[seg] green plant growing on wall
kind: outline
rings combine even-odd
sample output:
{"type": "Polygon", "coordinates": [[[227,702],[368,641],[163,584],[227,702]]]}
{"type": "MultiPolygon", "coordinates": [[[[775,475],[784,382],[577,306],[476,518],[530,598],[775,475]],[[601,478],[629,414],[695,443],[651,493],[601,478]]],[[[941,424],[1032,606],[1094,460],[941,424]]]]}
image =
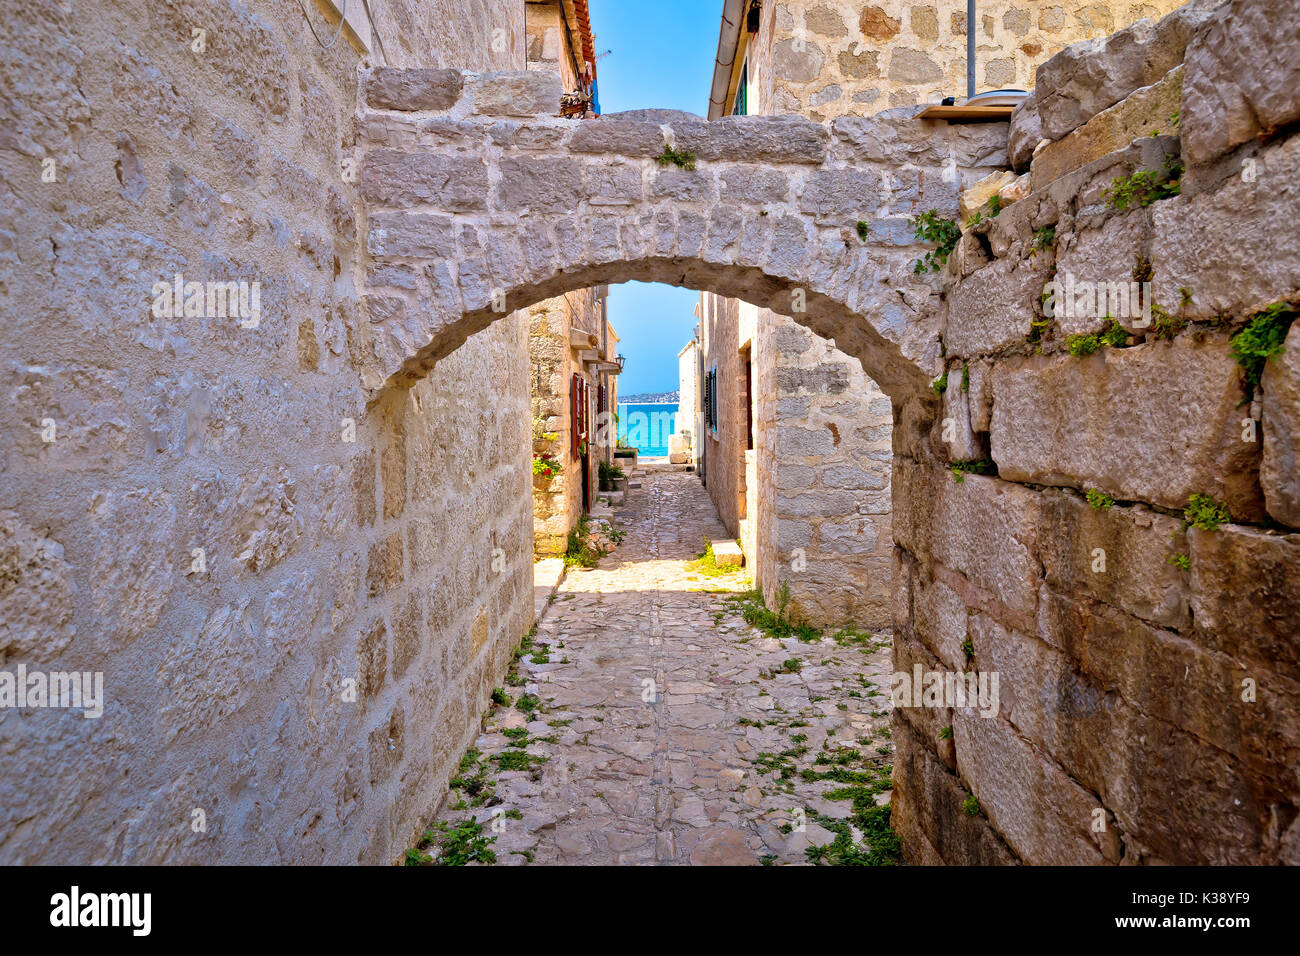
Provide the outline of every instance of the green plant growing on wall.
{"type": "Polygon", "coordinates": [[[1280,302],[1269,306],[1256,314],[1246,326],[1230,340],[1231,353],[1243,371],[1248,393],[1259,387],[1266,362],[1282,353],[1288,332],[1297,314],[1297,307],[1288,302],[1280,302]]]}
{"type": "Polygon", "coordinates": [[[407,851],[404,861],[405,866],[464,866],[472,862],[490,865],[496,863],[496,855],[490,846],[498,840],[496,836],[487,837],[483,835],[483,829],[474,816],[453,826],[445,822],[438,822],[425,832],[418,846],[407,851]],[[435,858],[427,850],[436,844],[440,847],[439,855],[435,858]]]}
{"type": "Polygon", "coordinates": [[[549,480],[562,473],[564,469],[562,463],[549,453],[533,454],[532,463],[532,472],[535,477],[539,477],[549,480]]]}
{"type": "Polygon", "coordinates": [[[940,728],[938,735],[939,739],[944,740],[949,740],[953,739],[953,729],[951,725],[940,728]]]}
{"type": "Polygon", "coordinates": [[[868,222],[863,221],[858,221],[856,224],[857,233],[861,241],[865,243],[869,236],[870,227],[868,222]]]}
{"type": "Polygon", "coordinates": [[[935,248],[914,264],[914,273],[939,272],[946,263],[961,237],[961,229],[955,221],[941,216],[933,209],[920,215],[909,219],[909,225],[913,228],[915,237],[921,241],[935,244],[935,248]]]}
{"type": "Polygon", "coordinates": [[[962,391],[968,393],[970,389],[970,373],[968,365],[964,364],[962,368],[961,387],[962,391]]]}
{"type": "Polygon", "coordinates": [[[962,808],[968,816],[973,817],[979,815],[981,808],[978,798],[971,792],[962,802],[962,808]]]}
{"type": "Polygon", "coordinates": [[[1170,158],[1161,170],[1141,170],[1128,177],[1117,177],[1103,193],[1103,198],[1109,207],[1118,211],[1125,211],[1135,206],[1146,207],[1157,201],[1181,195],[1181,177],[1184,170],[1180,159],[1170,158]]]}
{"type": "Polygon", "coordinates": [[[1088,503],[1095,511],[1109,511],[1113,506],[1115,502],[1111,496],[1095,488],[1087,490],[1085,497],[1088,503]]]}
{"type": "Polygon", "coordinates": [[[1175,566],[1184,571],[1190,571],[1191,567],[1191,561],[1190,554],[1181,552],[1170,554],[1166,562],[1175,566]]]}
{"type": "Polygon", "coordinates": [[[678,151],[665,142],[664,151],[659,156],[655,157],[656,162],[662,167],[673,165],[688,171],[692,171],[696,169],[697,156],[689,151],[678,151]]]}
{"type": "Polygon", "coordinates": [[[1192,495],[1184,512],[1183,528],[1193,527],[1207,531],[1216,531],[1222,524],[1232,523],[1232,518],[1226,507],[1214,500],[1211,496],[1197,493],[1192,495]]]}
{"type": "Polygon", "coordinates": [[[1128,333],[1120,323],[1109,316],[1109,325],[1100,333],[1070,335],[1066,341],[1066,347],[1070,355],[1077,357],[1089,356],[1099,351],[1104,347],[1122,348],[1127,345],[1128,333]]]}
{"type": "Polygon", "coordinates": [[[971,637],[967,635],[962,643],[961,647],[967,663],[973,662],[975,654],[975,648],[971,637]]]}
{"type": "Polygon", "coordinates": [[[935,393],[941,395],[946,391],[948,384],[948,374],[946,370],[941,376],[932,382],[931,386],[935,393]]]}
{"type": "Polygon", "coordinates": [[[947,467],[954,477],[954,481],[959,484],[963,483],[967,474],[976,474],[980,475],[991,474],[995,472],[995,463],[990,459],[975,459],[950,462],[947,467]]]}
{"type": "Polygon", "coordinates": [[[1054,249],[1056,241],[1056,225],[1050,225],[1041,228],[1035,232],[1032,247],[1031,256],[1035,256],[1040,252],[1054,249]]]}

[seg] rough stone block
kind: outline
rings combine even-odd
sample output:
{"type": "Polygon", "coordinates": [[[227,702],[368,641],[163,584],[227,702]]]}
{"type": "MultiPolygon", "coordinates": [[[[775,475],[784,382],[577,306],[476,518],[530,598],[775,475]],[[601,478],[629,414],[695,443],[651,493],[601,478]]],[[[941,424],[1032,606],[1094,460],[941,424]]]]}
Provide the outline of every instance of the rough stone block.
{"type": "Polygon", "coordinates": [[[472,81],[473,112],[479,114],[513,116],[558,115],[563,89],[559,74],[543,71],[484,72],[472,81]]]}
{"type": "Polygon", "coordinates": [[[1195,343],[1152,343],[1129,349],[1106,349],[1085,359],[1064,355],[1007,360],[994,370],[991,451],[1002,476],[1013,481],[1099,489],[1122,501],[1142,501],[1181,511],[1193,494],[1205,493],[1224,503],[1237,520],[1256,520],[1264,515],[1258,481],[1259,444],[1241,441],[1239,371],[1223,341],[1195,343]],[[1152,396],[1167,396],[1169,400],[1153,401],[1152,396]]]}
{"type": "Polygon", "coordinates": [[[1294,297],[1300,288],[1300,229],[1284,228],[1282,224],[1300,222],[1300,135],[1260,152],[1252,181],[1239,176],[1226,181],[1218,190],[1156,202],[1151,208],[1154,227],[1151,251],[1155,300],[1170,310],[1179,310],[1183,287],[1191,291],[1191,302],[1180,310],[1191,317],[1212,318],[1221,313],[1234,318],[1282,299],[1294,297]]]}
{"type": "Polygon", "coordinates": [[[712,540],[711,544],[716,564],[720,567],[741,567],[745,562],[745,556],[739,545],[734,540],[712,540]]]}
{"type": "MultiPolygon", "coordinates": [[[[982,716],[978,712],[961,710],[953,714],[953,729],[959,773],[979,800],[982,811],[1020,859],[1031,865],[1096,865],[1106,862],[1098,834],[1092,833],[1093,812],[1099,805],[1095,797],[1067,775],[1056,763],[1028,743],[1003,719],[982,716]]],[[[1117,841],[1108,841],[1114,858],[1109,862],[1118,862],[1117,841]]]]}
{"type": "Polygon", "coordinates": [[[1200,643],[1247,662],[1252,670],[1274,671],[1291,681],[1300,682],[1300,576],[1294,571],[1300,561],[1300,537],[1232,525],[1211,532],[1193,528],[1188,534],[1191,563],[1191,606],[1200,643]]]}
{"type": "Polygon", "coordinates": [[[1184,550],[1180,521],[1142,507],[1113,506],[1110,510],[1096,510],[1080,497],[1063,492],[1044,492],[1042,503],[1044,522],[1039,546],[1047,584],[1064,594],[1077,593],[1109,604],[1148,622],[1181,630],[1189,624],[1189,584],[1186,574],[1167,561],[1171,553],[1184,550]]]}
{"type": "Polygon", "coordinates": [[[1300,120],[1300,98],[1295,94],[1300,85],[1300,19],[1291,0],[1230,0],[1212,23],[1197,35],[1186,50],[1186,77],[1181,122],[1185,153],[1190,164],[1204,164],[1257,136],[1300,120]]]}
{"type": "Polygon", "coordinates": [[[1300,322],[1295,322],[1288,334],[1283,353],[1268,361],[1262,378],[1263,404],[1262,424],[1263,458],[1260,477],[1268,513],[1274,519],[1293,528],[1300,528],[1300,322]]]}
{"type": "Polygon", "coordinates": [[[391,150],[372,150],[366,154],[361,175],[361,195],[364,200],[377,206],[402,208],[418,205],[432,205],[448,211],[463,212],[485,209],[488,189],[488,167],[477,157],[447,156],[429,152],[406,152],[391,150]]]}
{"type": "Polygon", "coordinates": [[[657,124],[649,122],[638,122],[614,119],[606,116],[596,120],[580,122],[568,146],[572,152],[604,155],[615,154],[633,157],[652,158],[662,153],[665,145],[663,133],[657,124]]]}
{"type": "Polygon", "coordinates": [[[464,85],[464,74],[458,70],[428,69],[407,69],[391,67],[378,67],[365,77],[364,84],[366,103],[373,108],[407,111],[440,111],[449,109],[457,102],[464,85]]]}
{"type": "Polygon", "coordinates": [[[1007,150],[1010,164],[1016,172],[1022,173],[1028,170],[1034,155],[1034,151],[1043,136],[1041,122],[1038,111],[1036,93],[1031,93],[1029,97],[1017,106],[1011,116],[1009,124],[1007,150]]]}
{"type": "Polygon", "coordinates": [[[695,121],[674,121],[671,125],[676,150],[694,153],[698,160],[808,164],[821,164],[825,159],[831,133],[821,124],[799,116],[728,116],[711,122],[695,121]]]}
{"type": "Polygon", "coordinates": [[[1051,140],[1058,140],[1134,91],[1154,83],[1181,63],[1187,46],[1198,28],[1212,17],[1219,0],[1195,0],[1158,21],[1143,19],[1109,36],[1072,44],[1037,68],[1036,92],[1044,136],[1051,140]]]}
{"type": "Polygon", "coordinates": [[[1003,260],[977,272],[951,289],[948,295],[948,316],[944,339],[949,356],[972,357],[1024,343],[1031,331],[1031,323],[1035,320],[1048,274],[1048,264],[1033,261],[1017,262],[1003,260]]]}
{"type": "Polygon", "coordinates": [[[891,724],[891,736],[896,748],[893,776],[894,789],[891,805],[891,826],[899,836],[906,861],[916,863],[923,859],[937,858],[948,864],[981,865],[1012,865],[1019,862],[983,816],[970,817],[961,806],[968,793],[953,773],[947,769],[904,719],[896,713],[891,724]]]}
{"type": "Polygon", "coordinates": [[[505,157],[500,164],[501,179],[497,186],[497,208],[503,211],[516,211],[524,209],[553,212],[573,212],[582,197],[582,168],[568,159],[520,157],[505,157]]]}
{"type": "Polygon", "coordinates": [[[1172,118],[1180,109],[1184,71],[1181,65],[1152,85],[1133,91],[1124,99],[1099,113],[1061,139],[1051,142],[1032,157],[1034,189],[1040,189],[1066,174],[1110,153],[1123,149],[1135,140],[1158,131],[1169,133],[1175,130],[1172,118]]]}

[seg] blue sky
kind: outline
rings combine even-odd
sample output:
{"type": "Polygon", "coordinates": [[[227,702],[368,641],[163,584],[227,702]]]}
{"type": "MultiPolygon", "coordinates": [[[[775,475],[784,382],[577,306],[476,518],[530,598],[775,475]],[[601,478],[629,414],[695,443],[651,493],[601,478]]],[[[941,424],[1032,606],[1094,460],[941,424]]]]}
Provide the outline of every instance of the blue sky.
{"type": "MultiPolygon", "coordinates": [[[[723,0],[661,0],[655,4],[625,0],[592,0],[590,7],[597,54],[614,51],[598,61],[599,100],[604,113],[645,108],[679,109],[706,116],[723,0]]],[[[620,395],[676,390],[678,386],[677,354],[689,338],[697,321],[692,313],[699,293],[669,286],[629,283],[610,289],[610,317],[620,337],[620,350],[628,359],[619,383],[620,395]]]]}

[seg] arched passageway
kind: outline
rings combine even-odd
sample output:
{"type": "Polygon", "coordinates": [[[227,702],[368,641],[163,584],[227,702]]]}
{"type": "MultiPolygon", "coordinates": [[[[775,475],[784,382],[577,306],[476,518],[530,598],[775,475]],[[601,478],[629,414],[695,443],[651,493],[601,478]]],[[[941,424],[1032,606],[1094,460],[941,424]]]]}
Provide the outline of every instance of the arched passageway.
{"type": "Polygon", "coordinates": [[[473,74],[378,69],[366,78],[362,114],[361,194],[365,205],[367,306],[375,335],[370,385],[409,381],[495,320],[515,310],[570,290],[633,280],[666,282],[739,298],[790,316],[852,355],[895,401],[925,394],[942,352],[930,302],[935,288],[911,271],[918,252],[906,219],[925,209],[955,210],[963,171],[998,167],[1005,160],[1005,127],[923,123],[909,109],[868,119],[846,118],[826,126],[796,117],[734,117],[709,123],[687,114],[645,111],[579,124],[546,115],[558,94],[555,77],[541,73],[473,74]]]}

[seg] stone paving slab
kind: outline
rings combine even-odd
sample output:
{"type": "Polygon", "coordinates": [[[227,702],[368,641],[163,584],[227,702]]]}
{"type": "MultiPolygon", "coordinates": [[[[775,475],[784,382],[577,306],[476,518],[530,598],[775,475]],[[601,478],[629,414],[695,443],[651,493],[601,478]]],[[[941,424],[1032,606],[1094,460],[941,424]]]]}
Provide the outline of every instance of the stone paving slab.
{"type": "Polygon", "coordinates": [[[887,801],[890,764],[888,677],[891,667],[889,635],[859,636],[857,643],[771,638],[743,621],[737,600],[751,585],[742,571],[707,574],[693,566],[703,539],[728,539],[698,476],[683,472],[650,473],[615,519],[627,539],[593,569],[570,569],[505,689],[512,704],[493,707],[461,776],[487,782],[476,794],[474,783],[449,790],[437,819],[453,825],[475,817],[502,864],[571,864],[742,865],[807,863],[807,847],[827,845],[837,836],[817,814],[843,821],[853,808],[843,797],[846,780],[869,780],[876,803],[887,801]],[[519,696],[534,691],[541,705],[531,719],[519,710],[519,696]],[[523,768],[497,770],[501,760],[523,768]]]}

